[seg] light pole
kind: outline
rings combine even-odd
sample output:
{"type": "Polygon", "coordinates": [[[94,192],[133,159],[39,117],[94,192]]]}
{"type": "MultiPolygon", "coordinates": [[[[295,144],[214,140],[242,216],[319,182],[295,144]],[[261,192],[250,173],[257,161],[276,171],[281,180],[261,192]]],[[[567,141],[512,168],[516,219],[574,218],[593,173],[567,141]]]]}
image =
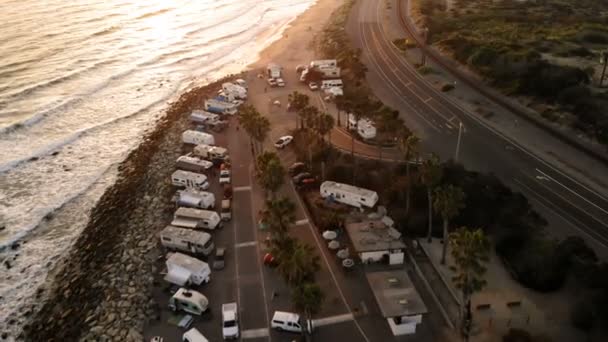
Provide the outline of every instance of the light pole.
{"type": "Polygon", "coordinates": [[[462,133],[464,127],[461,121],[460,120],[459,125],[458,135],[456,147],[454,160],[457,162],[458,160],[460,147],[461,143],[462,133]]]}
{"type": "Polygon", "coordinates": [[[602,52],[602,56],[600,60],[601,64],[603,64],[603,68],[599,83],[599,86],[601,89],[606,69],[608,62],[608,50],[602,52]]]}

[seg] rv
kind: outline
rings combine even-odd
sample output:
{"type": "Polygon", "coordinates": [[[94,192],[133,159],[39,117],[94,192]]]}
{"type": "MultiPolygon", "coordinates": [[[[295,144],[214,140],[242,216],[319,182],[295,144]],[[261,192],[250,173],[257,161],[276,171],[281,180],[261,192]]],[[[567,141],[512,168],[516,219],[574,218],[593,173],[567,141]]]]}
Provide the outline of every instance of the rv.
{"type": "Polygon", "coordinates": [[[320,67],[315,69],[321,73],[322,78],[327,79],[331,79],[340,78],[341,73],[341,69],[338,67],[320,67]]]}
{"type": "Polygon", "coordinates": [[[196,315],[200,315],[206,311],[207,311],[209,303],[207,298],[199,292],[191,290],[188,290],[184,288],[180,288],[170,299],[169,304],[169,308],[174,311],[184,311],[188,313],[196,315]]]}
{"type": "Polygon", "coordinates": [[[332,80],[323,80],[321,83],[321,89],[325,90],[333,87],[337,87],[342,88],[343,86],[342,80],[340,79],[334,79],[332,80]]]}
{"type": "Polygon", "coordinates": [[[269,78],[280,78],[281,76],[281,69],[282,69],[279,65],[274,63],[270,63],[267,67],[267,73],[269,78]]]}
{"type": "Polygon", "coordinates": [[[209,184],[205,175],[188,171],[180,170],[176,170],[172,175],[171,179],[174,186],[199,189],[204,190],[209,189],[209,184]]]}
{"type": "Polygon", "coordinates": [[[312,68],[322,68],[333,67],[337,67],[337,60],[333,59],[329,60],[317,60],[311,61],[310,66],[312,68]]]}
{"type": "Polygon", "coordinates": [[[174,218],[170,225],[174,226],[195,229],[207,229],[211,230],[222,227],[222,222],[218,213],[214,211],[193,208],[179,207],[174,214],[174,218]]]}
{"type": "Polygon", "coordinates": [[[248,87],[247,82],[243,79],[236,79],[234,83],[239,86],[244,87],[242,88],[248,89],[248,87]]]}
{"type": "Polygon", "coordinates": [[[367,118],[361,118],[357,123],[356,118],[353,114],[348,114],[348,129],[352,130],[356,130],[360,137],[366,140],[375,138],[377,133],[376,128],[371,120],[367,118]]]}
{"type": "Polygon", "coordinates": [[[205,100],[205,110],[216,114],[220,114],[235,115],[237,112],[237,106],[235,103],[227,102],[217,98],[213,99],[205,100]]]}
{"type": "Polygon", "coordinates": [[[323,198],[329,198],[335,201],[359,208],[365,206],[370,208],[374,207],[378,200],[378,196],[376,192],[366,189],[357,187],[347,184],[339,183],[331,181],[324,181],[320,187],[320,193],[323,198]]]}
{"type": "Polygon", "coordinates": [[[176,167],[179,169],[200,173],[207,171],[213,166],[212,162],[199,158],[193,156],[189,154],[189,155],[180,156],[176,161],[176,167]]]}
{"type": "Polygon", "coordinates": [[[245,100],[247,97],[247,91],[245,88],[232,83],[227,82],[222,84],[222,90],[223,90],[225,94],[229,94],[235,97],[235,98],[245,100]]]}
{"type": "Polygon", "coordinates": [[[166,263],[167,269],[167,273],[163,280],[179,286],[192,285],[200,285],[204,282],[209,284],[211,272],[209,265],[205,262],[190,256],[177,252],[173,253],[168,253],[166,263]]]}
{"type": "Polygon", "coordinates": [[[198,145],[194,147],[193,152],[194,155],[210,160],[223,160],[228,158],[228,152],[226,148],[215,146],[206,145],[198,145]]]}
{"type": "Polygon", "coordinates": [[[199,145],[199,144],[214,145],[215,141],[213,135],[207,133],[191,130],[187,130],[182,133],[182,139],[184,144],[188,144],[199,145]]]}
{"type": "Polygon", "coordinates": [[[202,209],[211,209],[215,207],[215,196],[212,192],[200,191],[193,189],[187,189],[185,190],[180,190],[176,192],[175,200],[177,207],[188,207],[202,209]]]}
{"type": "Polygon", "coordinates": [[[207,256],[212,252],[215,246],[209,233],[182,228],[169,225],[164,228],[160,233],[161,245],[170,250],[177,250],[188,253],[207,256]]]}
{"type": "Polygon", "coordinates": [[[223,199],[221,202],[221,209],[220,216],[222,220],[227,221],[231,220],[232,214],[231,200],[229,199],[223,199]]]}
{"type": "Polygon", "coordinates": [[[202,124],[212,124],[220,121],[220,119],[219,115],[206,111],[200,110],[196,110],[191,112],[190,118],[192,122],[202,124]]]}

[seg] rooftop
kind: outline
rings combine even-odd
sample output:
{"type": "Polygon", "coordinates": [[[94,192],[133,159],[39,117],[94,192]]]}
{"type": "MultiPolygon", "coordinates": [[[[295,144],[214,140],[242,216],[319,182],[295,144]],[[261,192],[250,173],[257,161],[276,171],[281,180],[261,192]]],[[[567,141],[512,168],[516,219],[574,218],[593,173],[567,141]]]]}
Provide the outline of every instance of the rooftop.
{"type": "Polygon", "coordinates": [[[371,272],[366,274],[367,279],[382,313],[385,318],[423,314],[428,312],[427,308],[422,299],[413,285],[406,271],[401,270],[393,271],[371,272]]]}
{"type": "Polygon", "coordinates": [[[321,184],[321,192],[324,188],[327,189],[329,188],[336,189],[359,195],[363,197],[370,196],[377,196],[376,192],[368,189],[358,187],[348,184],[340,183],[332,181],[326,181],[321,184]]]}
{"type": "Polygon", "coordinates": [[[379,251],[393,249],[404,249],[406,246],[402,240],[400,239],[401,235],[396,229],[389,227],[381,220],[365,220],[361,222],[347,223],[345,226],[356,253],[363,252],[379,251]]]}

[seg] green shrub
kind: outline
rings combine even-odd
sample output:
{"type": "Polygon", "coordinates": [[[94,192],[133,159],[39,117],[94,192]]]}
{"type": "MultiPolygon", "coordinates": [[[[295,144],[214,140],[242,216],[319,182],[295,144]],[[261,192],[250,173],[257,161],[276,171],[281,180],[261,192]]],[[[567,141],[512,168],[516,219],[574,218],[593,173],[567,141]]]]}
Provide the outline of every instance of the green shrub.
{"type": "Polygon", "coordinates": [[[556,241],[539,238],[536,238],[525,242],[523,248],[506,260],[515,278],[523,285],[529,288],[542,292],[551,292],[560,289],[563,285],[567,277],[568,271],[565,266],[566,260],[558,253],[556,241]]]}

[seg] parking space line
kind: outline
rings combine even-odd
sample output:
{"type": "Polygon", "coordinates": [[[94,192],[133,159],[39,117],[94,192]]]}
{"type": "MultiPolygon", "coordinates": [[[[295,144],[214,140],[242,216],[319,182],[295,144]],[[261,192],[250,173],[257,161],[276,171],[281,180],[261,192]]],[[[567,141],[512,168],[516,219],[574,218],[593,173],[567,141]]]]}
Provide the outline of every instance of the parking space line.
{"type": "Polygon", "coordinates": [[[239,187],[235,187],[233,190],[233,192],[246,191],[251,191],[252,189],[252,187],[250,186],[241,186],[239,187]]]}
{"type": "Polygon", "coordinates": [[[235,248],[239,248],[246,247],[255,246],[257,245],[257,241],[247,241],[249,242],[244,242],[236,244],[235,243],[235,248]]]}
{"type": "Polygon", "coordinates": [[[305,225],[309,223],[309,220],[307,219],[301,219],[303,220],[299,220],[295,222],[295,224],[296,226],[305,225]]]}
{"type": "Polygon", "coordinates": [[[267,337],[269,336],[269,329],[267,328],[262,328],[258,329],[250,329],[242,331],[241,336],[242,339],[254,338],[267,337]]]}
{"type": "Polygon", "coordinates": [[[316,319],[312,322],[314,327],[319,327],[334,324],[350,321],[354,320],[354,315],[351,313],[347,313],[345,314],[327,317],[326,318],[316,319]]]}

